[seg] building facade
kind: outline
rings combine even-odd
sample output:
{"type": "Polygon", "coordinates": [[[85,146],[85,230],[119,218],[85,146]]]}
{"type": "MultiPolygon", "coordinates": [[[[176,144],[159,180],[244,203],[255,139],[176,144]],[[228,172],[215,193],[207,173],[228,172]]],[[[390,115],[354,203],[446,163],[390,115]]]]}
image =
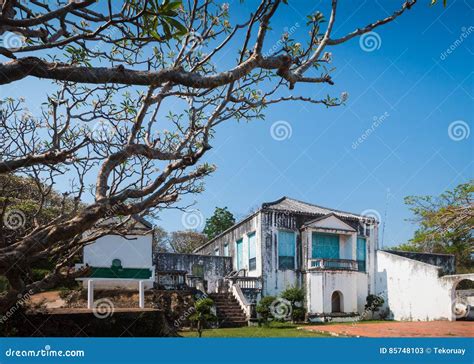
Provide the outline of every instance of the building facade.
{"type": "Polygon", "coordinates": [[[334,316],[353,315],[363,311],[367,295],[375,292],[375,256],[377,248],[378,222],[373,218],[322,207],[285,197],[274,202],[264,203],[260,209],[195,251],[200,254],[232,256],[234,270],[248,277],[258,278],[261,282],[261,296],[277,295],[288,287],[303,287],[305,291],[308,317],[316,319],[330,315],[334,316]]]}

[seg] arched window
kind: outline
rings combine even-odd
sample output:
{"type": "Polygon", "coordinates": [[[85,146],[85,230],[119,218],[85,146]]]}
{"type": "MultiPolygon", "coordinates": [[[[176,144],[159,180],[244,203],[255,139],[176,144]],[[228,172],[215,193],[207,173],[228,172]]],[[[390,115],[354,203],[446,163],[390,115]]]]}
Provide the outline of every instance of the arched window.
{"type": "Polygon", "coordinates": [[[454,294],[452,306],[452,311],[454,316],[456,320],[467,320],[471,321],[474,320],[474,280],[468,279],[464,279],[454,284],[454,294]]]}
{"type": "Polygon", "coordinates": [[[343,296],[341,292],[339,291],[335,291],[332,293],[331,302],[331,311],[332,313],[336,313],[343,312],[343,296]]]}

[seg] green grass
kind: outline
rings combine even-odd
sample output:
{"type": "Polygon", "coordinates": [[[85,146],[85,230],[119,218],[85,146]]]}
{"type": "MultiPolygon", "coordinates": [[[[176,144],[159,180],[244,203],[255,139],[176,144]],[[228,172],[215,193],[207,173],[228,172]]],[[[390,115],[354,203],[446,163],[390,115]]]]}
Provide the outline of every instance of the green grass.
{"type": "MultiPolygon", "coordinates": [[[[203,338],[209,337],[238,338],[260,338],[297,337],[302,338],[333,337],[328,334],[324,334],[300,329],[296,329],[303,325],[296,325],[288,323],[272,323],[269,327],[247,326],[248,327],[230,328],[206,329],[203,333],[203,338]]],[[[182,331],[178,333],[184,337],[197,338],[198,336],[197,331],[182,331]]]]}

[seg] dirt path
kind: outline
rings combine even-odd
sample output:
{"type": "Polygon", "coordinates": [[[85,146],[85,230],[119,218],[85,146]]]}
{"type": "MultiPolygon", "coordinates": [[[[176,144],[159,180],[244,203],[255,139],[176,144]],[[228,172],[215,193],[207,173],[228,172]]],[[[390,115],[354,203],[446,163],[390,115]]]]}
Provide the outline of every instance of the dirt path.
{"type": "Polygon", "coordinates": [[[394,322],[372,323],[365,323],[359,322],[351,324],[318,325],[301,327],[302,329],[337,335],[369,337],[474,337],[474,322],[462,321],[451,322],[447,321],[433,321],[429,322],[394,322]]]}

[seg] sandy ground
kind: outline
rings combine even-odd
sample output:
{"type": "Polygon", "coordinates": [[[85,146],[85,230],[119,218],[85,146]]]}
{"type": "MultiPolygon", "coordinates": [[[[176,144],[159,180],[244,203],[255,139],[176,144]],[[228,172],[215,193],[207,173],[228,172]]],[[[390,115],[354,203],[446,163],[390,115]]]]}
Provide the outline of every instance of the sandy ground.
{"type": "Polygon", "coordinates": [[[428,322],[391,322],[369,323],[358,322],[351,324],[315,325],[302,327],[302,329],[332,334],[336,335],[370,337],[474,337],[474,322],[464,321],[432,321],[428,322]]]}

